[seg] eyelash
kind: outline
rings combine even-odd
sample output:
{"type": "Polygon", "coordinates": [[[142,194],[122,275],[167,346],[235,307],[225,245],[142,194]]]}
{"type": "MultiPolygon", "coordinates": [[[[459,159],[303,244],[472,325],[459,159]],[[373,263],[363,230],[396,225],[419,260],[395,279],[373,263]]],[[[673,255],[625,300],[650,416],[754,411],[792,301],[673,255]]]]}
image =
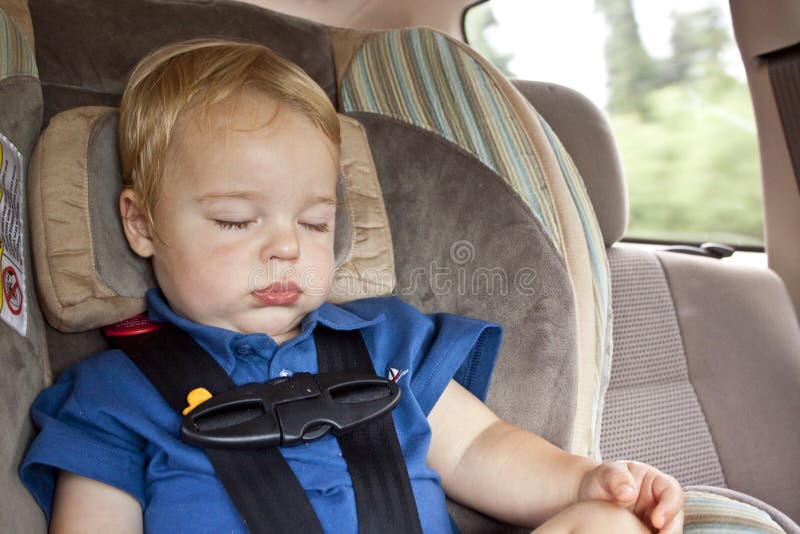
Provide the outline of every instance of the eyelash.
{"type": "MultiPolygon", "coordinates": [[[[214,220],[214,223],[223,230],[245,230],[253,221],[244,221],[238,222],[234,221],[214,220]]],[[[327,223],[316,224],[310,223],[301,223],[301,225],[313,231],[323,233],[329,231],[329,227],[327,223]]]]}
{"type": "Polygon", "coordinates": [[[240,222],[232,221],[214,220],[214,223],[219,227],[224,230],[231,230],[233,229],[238,230],[242,230],[246,228],[250,225],[252,221],[242,221],[240,222]]]}
{"type": "Polygon", "coordinates": [[[329,227],[327,223],[316,224],[308,223],[300,223],[305,227],[313,231],[320,232],[329,232],[329,227]]]}

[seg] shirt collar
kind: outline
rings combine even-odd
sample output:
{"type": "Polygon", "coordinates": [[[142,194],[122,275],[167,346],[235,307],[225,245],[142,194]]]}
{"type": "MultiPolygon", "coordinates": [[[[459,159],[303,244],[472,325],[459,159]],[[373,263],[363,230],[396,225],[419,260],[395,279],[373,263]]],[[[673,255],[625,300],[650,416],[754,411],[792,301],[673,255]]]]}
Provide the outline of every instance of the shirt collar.
{"type": "MultiPolygon", "coordinates": [[[[209,352],[229,374],[232,370],[237,357],[241,358],[246,352],[243,347],[251,347],[275,351],[278,346],[272,338],[262,333],[247,334],[226,329],[194,322],[174,312],[169,305],[160,289],[154,288],[147,291],[148,318],[154,322],[168,322],[188,333],[209,352]]],[[[371,318],[362,317],[328,302],[304,316],[300,324],[300,334],[280,346],[287,349],[309,337],[318,323],[335,330],[359,330],[381,322],[385,319],[383,313],[371,318]]]]}

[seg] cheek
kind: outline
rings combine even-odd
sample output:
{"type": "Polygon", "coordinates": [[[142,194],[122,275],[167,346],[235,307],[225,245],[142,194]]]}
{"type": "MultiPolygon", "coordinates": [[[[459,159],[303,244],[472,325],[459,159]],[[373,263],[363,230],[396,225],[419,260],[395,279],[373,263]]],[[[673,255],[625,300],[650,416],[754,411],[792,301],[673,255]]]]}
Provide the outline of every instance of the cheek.
{"type": "Polygon", "coordinates": [[[331,282],[332,273],[334,266],[334,257],[332,247],[332,243],[322,242],[318,242],[307,248],[307,256],[301,277],[301,284],[305,287],[313,287],[319,290],[327,291],[331,282]]]}
{"type": "Polygon", "coordinates": [[[162,254],[163,265],[176,285],[183,287],[195,288],[199,290],[217,290],[222,287],[230,287],[231,283],[243,276],[242,271],[243,267],[250,264],[243,259],[243,245],[226,243],[222,244],[199,240],[190,243],[186,242],[181,246],[173,246],[166,249],[162,254]]]}

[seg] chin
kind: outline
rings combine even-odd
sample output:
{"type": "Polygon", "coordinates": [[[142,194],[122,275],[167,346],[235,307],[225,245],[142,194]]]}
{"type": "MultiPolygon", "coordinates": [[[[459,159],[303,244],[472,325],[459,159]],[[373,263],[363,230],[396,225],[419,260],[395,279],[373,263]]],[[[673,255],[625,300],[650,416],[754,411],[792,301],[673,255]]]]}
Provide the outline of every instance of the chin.
{"type": "Polygon", "coordinates": [[[280,310],[273,308],[266,309],[261,308],[250,314],[236,322],[237,330],[246,333],[264,333],[274,338],[283,335],[283,333],[299,329],[300,321],[308,314],[307,310],[299,314],[292,310],[284,309],[280,310]]]}

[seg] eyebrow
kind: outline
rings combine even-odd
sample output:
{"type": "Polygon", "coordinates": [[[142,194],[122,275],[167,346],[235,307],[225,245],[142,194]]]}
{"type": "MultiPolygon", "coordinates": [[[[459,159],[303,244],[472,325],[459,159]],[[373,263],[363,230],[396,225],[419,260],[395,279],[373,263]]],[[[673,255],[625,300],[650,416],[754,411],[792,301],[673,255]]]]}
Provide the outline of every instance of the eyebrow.
{"type": "MultiPolygon", "coordinates": [[[[251,200],[264,197],[262,193],[258,191],[231,191],[227,192],[214,192],[194,197],[197,202],[208,202],[216,200],[237,199],[251,200]]],[[[313,198],[307,205],[313,205],[322,204],[335,206],[339,203],[336,198],[324,195],[320,195],[313,198]]]]}
{"type": "Polygon", "coordinates": [[[336,198],[327,196],[315,196],[309,204],[309,205],[313,205],[322,204],[331,205],[335,206],[339,204],[336,198]]]}
{"type": "Polygon", "coordinates": [[[227,199],[254,199],[264,196],[258,191],[230,191],[226,192],[214,192],[194,197],[195,201],[203,202],[227,199]]]}

